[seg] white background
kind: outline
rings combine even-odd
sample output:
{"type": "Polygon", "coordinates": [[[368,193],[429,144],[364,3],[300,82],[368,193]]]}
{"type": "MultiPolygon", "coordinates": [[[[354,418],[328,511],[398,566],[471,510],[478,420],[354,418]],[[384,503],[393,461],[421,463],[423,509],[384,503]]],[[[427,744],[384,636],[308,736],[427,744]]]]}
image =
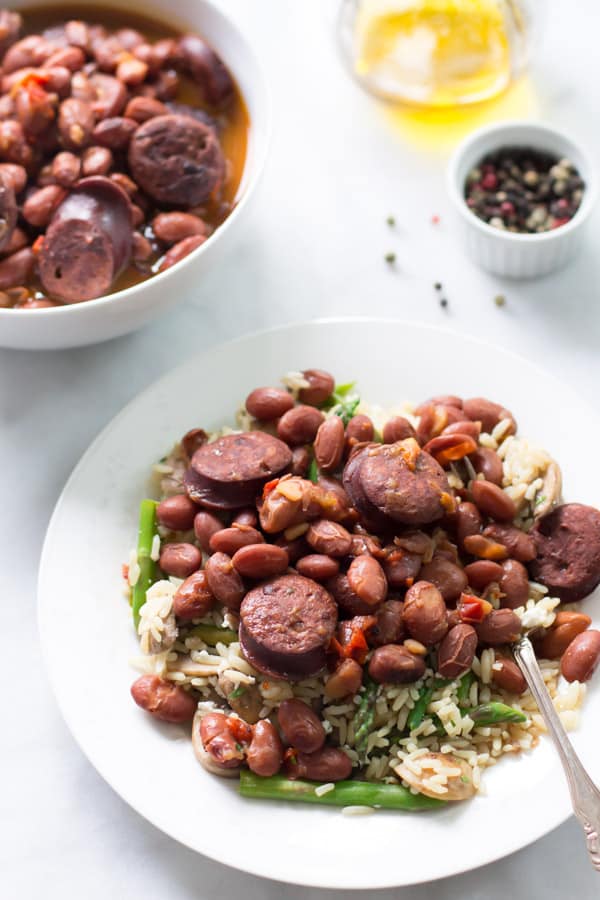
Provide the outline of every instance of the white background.
{"type": "MultiPolygon", "coordinates": [[[[468,112],[462,121],[431,125],[376,104],[349,79],[336,55],[328,3],[323,0],[221,0],[219,5],[239,22],[259,51],[274,96],[275,132],[266,175],[244,232],[219,269],[190,288],[189,297],[165,318],[138,334],[93,348],[53,353],[0,352],[0,465],[4,487],[0,522],[3,677],[1,690],[0,761],[0,895],[10,900],[126,897],[177,900],[192,898],[323,900],[336,894],[266,882],[203,859],[165,837],[128,808],[99,778],[70,738],[46,684],[35,625],[35,579],[42,539],[51,510],[71,469],[92,438],[131,397],[166,370],[214,343],[274,324],[330,314],[371,314],[437,323],[511,347],[555,372],[600,409],[598,212],[594,215],[583,254],[568,269],[534,283],[503,283],[479,271],[464,256],[454,238],[444,186],[444,163],[458,136],[489,119],[520,115],[540,118],[582,139],[598,161],[599,40],[600,14],[594,0],[572,4],[551,0],[544,5],[545,26],[529,78],[490,108],[468,112]],[[442,280],[449,305],[447,312],[439,308],[432,283],[442,280]],[[382,258],[390,250],[397,252],[398,264],[391,272],[382,258]],[[498,310],[492,297],[504,292],[508,305],[498,310]],[[391,232],[384,219],[394,213],[397,227],[391,232]]],[[[535,845],[495,865],[433,885],[377,893],[382,897],[500,900],[508,895],[517,900],[597,897],[600,882],[587,863],[581,835],[573,820],[535,845]]],[[[539,397],[561,428],[578,426],[548,396],[539,397]]],[[[194,385],[189,401],[198,409],[211,385],[194,385]]],[[[376,367],[377,347],[365,347],[376,367]]]]}

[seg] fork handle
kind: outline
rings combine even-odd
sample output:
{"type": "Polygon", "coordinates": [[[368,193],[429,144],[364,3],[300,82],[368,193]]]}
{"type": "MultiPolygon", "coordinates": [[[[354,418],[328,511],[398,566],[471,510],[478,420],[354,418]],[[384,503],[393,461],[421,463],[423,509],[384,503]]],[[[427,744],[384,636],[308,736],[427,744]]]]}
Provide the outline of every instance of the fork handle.
{"type": "Polygon", "coordinates": [[[556,747],[568,782],[574,812],[585,832],[588,852],[594,868],[600,872],[600,792],[592,781],[582,764],[564,728],[546,687],[529,637],[521,637],[512,647],[515,658],[526,680],[546,724],[548,732],[556,747]]]}

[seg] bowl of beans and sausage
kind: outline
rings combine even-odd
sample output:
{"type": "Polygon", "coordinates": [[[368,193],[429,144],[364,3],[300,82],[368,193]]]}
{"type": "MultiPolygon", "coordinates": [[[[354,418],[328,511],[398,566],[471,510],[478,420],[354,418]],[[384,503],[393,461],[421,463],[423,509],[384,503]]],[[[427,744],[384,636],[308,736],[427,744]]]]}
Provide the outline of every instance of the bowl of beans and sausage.
{"type": "Polygon", "coordinates": [[[190,290],[197,275],[215,260],[249,196],[262,166],[268,127],[267,101],[261,76],[253,56],[232,25],[206,2],[183,4],[174,22],[169,5],[160,3],[140,13],[120,11],[117,4],[67,6],[18,4],[0,11],[0,52],[2,59],[0,90],[0,343],[9,346],[48,348],[89,343],[133,330],[190,290]]]}
{"type": "Polygon", "coordinates": [[[339,383],[326,371],[310,369],[285,375],[282,384],[252,389],[238,411],[236,427],[206,433],[201,424],[186,433],[154,468],[156,495],[141,502],[137,545],[123,571],[141,654],[133,661],[140,673],[130,688],[133,699],[151,718],[190,727],[191,747],[200,765],[216,776],[238,779],[241,796],[341,806],[347,811],[370,806],[417,812],[471,799],[481,791],[484,771],[506,756],[533,752],[545,728],[510,647],[524,631],[530,634],[548,688],[567,728],[575,727],[587,683],[600,659],[600,634],[585,611],[585,600],[600,582],[600,511],[582,502],[563,502],[560,465],[521,434],[513,413],[495,399],[443,395],[387,411],[364,402],[353,383],[339,383]]]}

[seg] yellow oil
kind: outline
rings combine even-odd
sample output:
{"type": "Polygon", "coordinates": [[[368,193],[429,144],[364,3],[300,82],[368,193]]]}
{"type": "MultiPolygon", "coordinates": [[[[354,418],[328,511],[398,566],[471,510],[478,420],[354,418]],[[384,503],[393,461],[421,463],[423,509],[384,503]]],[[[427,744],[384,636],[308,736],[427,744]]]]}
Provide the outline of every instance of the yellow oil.
{"type": "Polygon", "coordinates": [[[380,2],[374,1],[361,4],[356,23],[356,73],[376,92],[395,100],[432,107],[448,107],[485,100],[497,95],[508,86],[511,78],[511,48],[503,4],[494,0],[400,0],[396,2],[380,2]]]}

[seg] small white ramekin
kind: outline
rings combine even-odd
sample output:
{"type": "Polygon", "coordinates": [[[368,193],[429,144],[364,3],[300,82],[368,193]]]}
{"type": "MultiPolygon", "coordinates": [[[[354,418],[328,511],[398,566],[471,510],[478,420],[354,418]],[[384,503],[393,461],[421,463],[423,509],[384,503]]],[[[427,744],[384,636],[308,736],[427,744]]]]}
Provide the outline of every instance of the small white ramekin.
{"type": "Polygon", "coordinates": [[[579,248],[585,225],[596,198],[596,178],[587,154],[567,136],[548,126],[526,121],[508,121],[481,128],[469,135],[456,149],[448,165],[448,190],[457,214],[458,223],[467,251],[476,263],[494,274],[514,278],[531,278],[544,275],[566,264],[576,253],[579,248]],[[550,231],[536,234],[523,234],[500,230],[484,222],[471,211],[465,202],[465,183],[469,171],[480,162],[485,155],[505,147],[525,147],[548,152],[560,158],[567,158],[575,165],[585,184],[581,205],[571,220],[564,225],[550,231]]]}

